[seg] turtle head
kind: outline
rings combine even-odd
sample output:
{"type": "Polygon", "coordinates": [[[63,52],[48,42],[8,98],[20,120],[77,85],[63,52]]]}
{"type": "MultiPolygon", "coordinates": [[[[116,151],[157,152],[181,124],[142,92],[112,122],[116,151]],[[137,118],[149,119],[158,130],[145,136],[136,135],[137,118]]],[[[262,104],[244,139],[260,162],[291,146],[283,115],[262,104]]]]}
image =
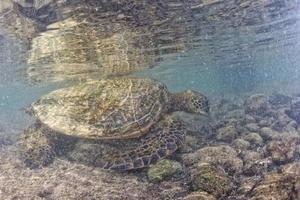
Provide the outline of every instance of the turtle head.
{"type": "Polygon", "coordinates": [[[209,103],[208,98],[199,92],[191,90],[187,90],[182,92],[181,92],[174,95],[172,103],[173,110],[179,111],[183,111],[188,113],[192,113],[205,115],[209,115],[209,103]]]}

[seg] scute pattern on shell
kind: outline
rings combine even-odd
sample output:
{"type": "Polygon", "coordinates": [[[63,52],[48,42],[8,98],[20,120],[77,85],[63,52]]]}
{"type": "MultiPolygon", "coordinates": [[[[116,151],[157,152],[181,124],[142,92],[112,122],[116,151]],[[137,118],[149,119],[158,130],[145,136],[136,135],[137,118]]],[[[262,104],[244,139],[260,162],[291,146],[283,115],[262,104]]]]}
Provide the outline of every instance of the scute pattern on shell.
{"type": "Polygon", "coordinates": [[[87,82],[76,86],[60,89],[52,92],[44,96],[32,105],[34,114],[37,119],[54,130],[64,134],[85,138],[105,139],[128,138],[138,137],[149,130],[153,123],[156,123],[160,118],[165,104],[168,100],[169,96],[167,89],[163,84],[151,79],[127,78],[120,78],[118,79],[111,79],[87,82]]]}

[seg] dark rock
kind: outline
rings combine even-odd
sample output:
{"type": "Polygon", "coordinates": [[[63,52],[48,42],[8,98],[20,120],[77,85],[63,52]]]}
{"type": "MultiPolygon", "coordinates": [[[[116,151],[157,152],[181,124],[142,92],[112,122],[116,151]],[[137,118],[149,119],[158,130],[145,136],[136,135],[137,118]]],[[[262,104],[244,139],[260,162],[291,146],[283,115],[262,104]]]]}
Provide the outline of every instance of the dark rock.
{"type": "Polygon", "coordinates": [[[298,136],[278,136],[268,143],[266,148],[267,152],[271,155],[272,159],[275,163],[281,164],[289,162],[294,160],[300,158],[300,137],[298,136]]]}
{"type": "Polygon", "coordinates": [[[243,173],[244,174],[248,176],[261,175],[268,170],[269,167],[271,163],[266,160],[264,160],[263,155],[263,153],[254,151],[247,151],[245,152],[244,152],[242,157],[243,157],[244,164],[243,173]]]}
{"type": "Polygon", "coordinates": [[[208,193],[206,192],[195,192],[191,193],[182,199],[185,200],[216,200],[216,198],[208,193]]]}
{"type": "Polygon", "coordinates": [[[280,105],[289,104],[291,103],[293,98],[289,96],[282,94],[277,93],[272,95],[269,98],[269,102],[274,105],[280,105]]]}
{"type": "Polygon", "coordinates": [[[278,131],[286,131],[288,129],[296,129],[297,127],[297,123],[293,120],[286,114],[285,115],[285,111],[280,111],[278,112],[277,113],[277,119],[271,124],[271,128],[278,131]]]}
{"type": "Polygon", "coordinates": [[[253,132],[247,134],[242,138],[247,141],[252,145],[253,145],[257,146],[262,145],[263,141],[262,137],[257,133],[253,132]]]}
{"type": "Polygon", "coordinates": [[[249,123],[248,125],[247,123],[245,127],[251,132],[255,132],[259,131],[260,126],[259,128],[258,124],[254,123],[249,123]]]}
{"type": "Polygon", "coordinates": [[[237,136],[238,134],[234,126],[228,126],[221,128],[217,130],[217,137],[216,135],[217,140],[228,142],[230,142],[234,140],[237,136]]]}
{"type": "Polygon", "coordinates": [[[289,165],[283,167],[281,174],[280,172],[273,171],[269,173],[265,176],[264,180],[258,183],[254,188],[254,189],[249,191],[250,200],[268,199],[281,200],[285,200],[289,199],[294,200],[300,199],[300,162],[289,165]]]}
{"type": "Polygon", "coordinates": [[[291,104],[290,109],[286,111],[287,115],[293,119],[299,124],[300,124],[300,100],[295,100],[297,101],[293,101],[291,104]]]}
{"type": "Polygon", "coordinates": [[[176,174],[180,173],[184,170],[183,169],[180,163],[178,162],[165,159],[163,160],[161,160],[155,164],[151,166],[150,167],[148,171],[148,177],[150,181],[154,182],[158,182],[162,181],[167,178],[171,177],[176,174]]]}
{"type": "Polygon", "coordinates": [[[221,146],[211,147],[207,147],[200,149],[196,152],[184,155],[183,156],[182,158],[185,164],[189,166],[194,165],[200,163],[209,163],[215,166],[218,166],[224,169],[227,173],[231,174],[239,172],[242,170],[243,164],[242,160],[239,158],[237,153],[234,149],[229,146],[225,145],[219,145],[221,146]]]}
{"type": "Polygon", "coordinates": [[[72,139],[66,136],[66,137],[38,124],[34,124],[31,128],[25,129],[18,139],[17,143],[20,157],[28,167],[33,168],[39,168],[50,164],[54,161],[55,156],[63,154],[71,149],[75,142],[75,139],[72,139]]]}
{"type": "Polygon", "coordinates": [[[193,190],[204,191],[212,195],[217,198],[224,196],[231,190],[233,185],[231,179],[224,172],[224,171],[218,169],[207,163],[200,163],[192,170],[191,174],[192,184],[193,190]]]}
{"type": "Polygon", "coordinates": [[[21,158],[29,168],[35,168],[45,166],[53,162],[54,158],[57,153],[55,149],[55,143],[42,129],[30,128],[25,130],[18,140],[19,152],[21,158]]]}
{"type": "Polygon", "coordinates": [[[263,115],[267,114],[267,113],[271,107],[270,103],[268,102],[267,97],[261,94],[257,94],[257,95],[250,96],[245,102],[245,111],[247,114],[256,115],[263,115]]]}
{"type": "Polygon", "coordinates": [[[247,122],[248,124],[251,123],[255,123],[256,121],[256,119],[252,116],[247,114],[245,117],[246,124],[247,122]]]}
{"type": "Polygon", "coordinates": [[[264,127],[260,129],[260,134],[263,139],[267,140],[271,139],[276,136],[280,134],[276,131],[271,129],[272,128],[266,127],[264,127]]]}
{"type": "Polygon", "coordinates": [[[250,143],[248,141],[241,139],[237,139],[233,141],[233,145],[235,148],[244,151],[242,150],[246,150],[250,147],[250,143]]]}
{"type": "Polygon", "coordinates": [[[258,122],[258,123],[260,127],[267,127],[271,125],[272,124],[271,120],[267,119],[263,119],[258,122]]]}

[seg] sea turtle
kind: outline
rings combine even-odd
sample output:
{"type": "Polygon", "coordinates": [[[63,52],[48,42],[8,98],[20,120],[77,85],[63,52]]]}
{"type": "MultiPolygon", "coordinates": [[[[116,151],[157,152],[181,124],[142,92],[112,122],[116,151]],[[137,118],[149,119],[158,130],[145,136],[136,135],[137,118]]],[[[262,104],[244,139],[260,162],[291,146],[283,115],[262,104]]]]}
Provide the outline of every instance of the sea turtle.
{"type": "MultiPolygon", "coordinates": [[[[176,111],[184,111],[190,113],[197,113],[207,115],[209,111],[209,106],[208,99],[202,94],[196,91],[188,90],[175,94],[171,94],[165,85],[158,81],[147,78],[143,78],[121,77],[123,78],[108,79],[86,82],[78,85],[56,90],[42,97],[31,106],[32,113],[36,118],[39,123],[39,128],[33,128],[34,131],[27,131],[19,138],[19,143],[23,153],[29,163],[35,163],[35,159],[41,159],[43,164],[54,155],[53,150],[56,145],[60,142],[63,135],[66,137],[99,140],[102,142],[109,142],[122,141],[131,145],[130,141],[138,138],[138,144],[129,148],[120,150],[111,154],[108,152],[106,156],[95,163],[96,166],[108,169],[126,170],[142,168],[147,166],[162,158],[172,154],[183,144],[186,132],[185,123],[179,118],[170,114],[176,111]],[[40,137],[44,135],[48,136],[43,139],[40,137]]],[[[63,142],[59,147],[64,146],[63,142]]]]}

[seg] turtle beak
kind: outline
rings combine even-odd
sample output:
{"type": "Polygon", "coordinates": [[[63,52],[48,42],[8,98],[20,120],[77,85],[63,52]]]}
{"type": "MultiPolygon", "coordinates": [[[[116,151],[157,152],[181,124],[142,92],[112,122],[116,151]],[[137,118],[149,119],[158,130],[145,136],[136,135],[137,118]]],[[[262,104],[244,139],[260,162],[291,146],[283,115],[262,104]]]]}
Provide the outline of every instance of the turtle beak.
{"type": "Polygon", "coordinates": [[[204,111],[200,111],[199,114],[203,116],[209,116],[210,114],[208,112],[204,111]]]}
{"type": "Polygon", "coordinates": [[[212,117],[210,113],[211,112],[202,111],[200,113],[199,111],[198,117],[202,119],[207,119],[205,120],[211,121],[212,117]]]}

